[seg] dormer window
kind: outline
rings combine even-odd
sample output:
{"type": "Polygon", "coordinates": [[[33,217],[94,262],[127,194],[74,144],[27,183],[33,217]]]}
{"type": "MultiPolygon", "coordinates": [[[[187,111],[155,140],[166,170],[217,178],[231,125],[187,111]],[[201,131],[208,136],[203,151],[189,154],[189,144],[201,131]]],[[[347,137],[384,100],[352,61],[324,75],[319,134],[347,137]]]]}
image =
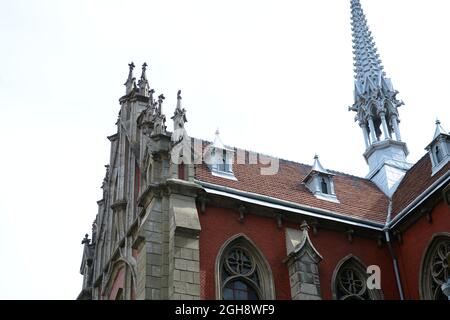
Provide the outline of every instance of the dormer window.
{"type": "Polygon", "coordinates": [[[430,144],[425,148],[429,153],[432,165],[432,171],[431,175],[433,175],[445,166],[450,160],[450,134],[446,132],[440,124],[439,119],[436,122],[436,127],[435,131],[434,136],[430,144]]]}
{"type": "Polygon", "coordinates": [[[233,172],[233,167],[234,151],[226,147],[222,142],[219,136],[219,132],[217,129],[215,139],[213,144],[211,144],[208,148],[210,151],[210,153],[206,160],[211,170],[212,175],[221,177],[233,180],[237,180],[233,172]]]}
{"type": "Polygon", "coordinates": [[[309,190],[313,193],[316,198],[320,199],[340,203],[336,196],[334,187],[333,174],[329,173],[320,163],[317,154],[314,159],[314,163],[311,170],[303,180],[303,182],[309,190]]]}
{"type": "Polygon", "coordinates": [[[222,150],[218,149],[218,150],[214,149],[212,153],[212,157],[215,158],[215,162],[213,165],[213,169],[219,172],[232,173],[232,169],[231,162],[228,155],[226,150],[222,150]]]}

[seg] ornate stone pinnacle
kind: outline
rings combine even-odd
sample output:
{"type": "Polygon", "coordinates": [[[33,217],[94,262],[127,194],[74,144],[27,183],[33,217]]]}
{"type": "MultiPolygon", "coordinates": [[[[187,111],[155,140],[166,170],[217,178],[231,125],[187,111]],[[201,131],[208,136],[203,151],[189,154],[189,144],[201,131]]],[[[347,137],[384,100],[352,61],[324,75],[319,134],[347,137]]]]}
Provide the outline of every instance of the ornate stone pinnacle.
{"type": "Polygon", "coordinates": [[[81,244],[89,244],[90,243],[90,239],[88,239],[88,234],[85,234],[84,240],[83,238],[81,244]]]}
{"type": "Polygon", "coordinates": [[[367,24],[367,21],[361,6],[359,0],[351,0],[351,22],[353,37],[353,45],[355,73],[355,78],[363,82],[367,77],[374,81],[381,75],[385,75],[383,71],[382,73],[383,67],[372,36],[367,24]]]}
{"type": "Polygon", "coordinates": [[[300,226],[300,230],[303,231],[308,231],[310,227],[309,226],[306,221],[307,220],[303,220],[302,224],[300,226]]]}
{"type": "Polygon", "coordinates": [[[146,62],[144,62],[142,66],[143,73],[144,71],[145,73],[147,66],[148,66],[146,62]]]}
{"type": "Polygon", "coordinates": [[[133,70],[135,67],[134,63],[132,62],[129,64],[128,64],[130,71],[134,71],[133,70]]]}

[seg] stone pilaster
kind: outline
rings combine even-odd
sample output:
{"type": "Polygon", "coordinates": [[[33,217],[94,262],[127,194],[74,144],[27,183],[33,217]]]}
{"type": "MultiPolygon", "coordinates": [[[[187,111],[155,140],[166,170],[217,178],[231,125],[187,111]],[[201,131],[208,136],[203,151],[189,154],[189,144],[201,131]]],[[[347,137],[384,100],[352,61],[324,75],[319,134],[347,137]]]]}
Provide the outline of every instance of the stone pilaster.
{"type": "Polygon", "coordinates": [[[322,257],[314,247],[311,242],[308,233],[309,226],[303,221],[300,231],[292,229],[286,229],[286,236],[288,255],[286,259],[286,263],[289,270],[290,283],[291,289],[291,296],[293,300],[320,300],[321,298],[320,281],[318,263],[322,260],[322,257]]]}
{"type": "Polygon", "coordinates": [[[168,291],[169,299],[200,299],[200,280],[199,245],[199,233],[201,229],[195,200],[199,186],[191,182],[183,181],[177,179],[167,180],[170,191],[169,219],[170,223],[169,238],[169,277],[168,282],[169,286],[168,291]]]}

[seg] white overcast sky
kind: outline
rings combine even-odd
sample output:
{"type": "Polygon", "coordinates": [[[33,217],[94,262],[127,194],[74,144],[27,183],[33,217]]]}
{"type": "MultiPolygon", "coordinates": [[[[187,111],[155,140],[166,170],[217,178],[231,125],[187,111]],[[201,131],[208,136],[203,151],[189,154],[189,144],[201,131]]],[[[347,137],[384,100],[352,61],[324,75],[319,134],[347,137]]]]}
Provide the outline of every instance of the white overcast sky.
{"type": "MultiPolygon", "coordinates": [[[[369,171],[362,156],[364,145],[361,131],[347,107],[353,103],[353,68],[350,20],[350,0],[290,1],[143,1],[41,0],[37,1],[1,0],[0,5],[0,38],[3,44],[0,53],[0,255],[0,299],[75,299],[80,290],[82,278],[79,272],[82,250],[81,239],[90,228],[97,211],[96,201],[100,199],[104,167],[109,161],[109,142],[105,137],[114,133],[119,106],[118,99],[123,93],[130,60],[136,64],[135,75],[139,77],[141,63],[148,62],[150,85],[167,98],[164,107],[168,120],[168,130],[172,128],[170,118],[175,107],[177,90],[181,89],[188,120],[187,127],[189,135],[213,140],[215,128],[220,127],[223,143],[305,163],[311,163],[315,153],[319,154],[322,164],[327,168],[363,176],[369,171]]],[[[387,73],[405,104],[400,110],[402,139],[407,142],[410,151],[409,162],[415,162],[425,153],[424,148],[432,138],[436,116],[449,131],[450,46],[450,0],[361,0],[387,73]]]]}

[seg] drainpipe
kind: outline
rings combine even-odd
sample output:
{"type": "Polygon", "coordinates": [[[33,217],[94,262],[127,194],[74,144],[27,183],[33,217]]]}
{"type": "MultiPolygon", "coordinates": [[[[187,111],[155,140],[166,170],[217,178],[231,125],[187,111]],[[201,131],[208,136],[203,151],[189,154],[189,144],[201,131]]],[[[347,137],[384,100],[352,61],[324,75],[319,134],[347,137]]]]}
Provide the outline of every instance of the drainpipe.
{"type": "MultiPolygon", "coordinates": [[[[397,259],[391,242],[390,239],[389,228],[387,227],[384,229],[386,242],[392,259],[396,281],[399,292],[400,298],[400,300],[404,300],[403,290],[402,287],[400,275],[398,265],[397,259]]],[[[387,219],[386,224],[387,226],[390,221],[391,217],[392,204],[392,201],[390,198],[389,202],[387,219]]]]}

